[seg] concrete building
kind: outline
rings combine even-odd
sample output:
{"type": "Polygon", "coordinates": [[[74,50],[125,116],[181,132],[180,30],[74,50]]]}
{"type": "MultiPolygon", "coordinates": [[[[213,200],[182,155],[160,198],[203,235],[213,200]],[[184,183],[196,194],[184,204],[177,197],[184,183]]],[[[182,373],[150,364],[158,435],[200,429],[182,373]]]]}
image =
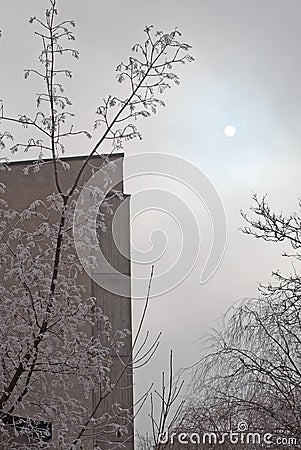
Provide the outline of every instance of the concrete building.
{"type": "MultiPolygon", "coordinates": [[[[123,201],[124,205],[115,225],[117,230],[119,245],[115,243],[111,233],[113,216],[106,217],[107,231],[98,234],[99,244],[106,259],[114,269],[114,274],[102,272],[102,268],[95,268],[92,279],[84,270],[80,275],[80,283],[85,284],[87,297],[92,296],[96,297],[97,303],[109,318],[112,325],[112,332],[122,329],[132,330],[130,267],[130,225],[128,196],[124,195],[122,200],[115,196],[109,200],[113,210],[116,210],[123,201]],[[118,294],[118,289],[114,292],[107,291],[101,280],[110,276],[117,287],[122,277],[123,291],[126,282],[127,297],[118,294]],[[120,246],[124,249],[120,253],[120,246]]],[[[11,171],[0,171],[0,181],[7,186],[5,198],[10,207],[21,211],[36,199],[44,199],[55,191],[55,185],[53,168],[51,163],[43,164],[37,172],[30,171],[28,175],[24,175],[24,169],[30,164],[29,160],[9,163],[11,171]]],[[[131,370],[127,370],[121,376],[123,364],[131,360],[132,354],[131,337],[125,339],[125,346],[120,350],[119,357],[112,354],[113,363],[110,375],[113,386],[120,377],[120,379],[117,386],[101,405],[96,417],[110,411],[115,403],[121,404],[121,408],[132,411],[133,405],[133,383],[131,370]]],[[[134,448],[133,429],[133,422],[129,421],[129,434],[125,437],[115,433],[105,437],[100,435],[87,442],[87,450],[93,449],[93,445],[98,445],[102,449],[116,448],[117,443],[123,443],[123,448],[130,450],[134,448]],[[110,440],[111,444],[106,443],[110,440]]],[[[85,158],[81,156],[63,158],[70,168],[66,171],[60,163],[58,169],[63,190],[67,191],[72,185],[85,158]]],[[[111,173],[112,185],[123,193],[123,153],[108,156],[110,162],[115,163],[116,171],[111,173]]],[[[94,172],[103,165],[103,158],[94,155],[90,161],[92,165],[88,165],[81,176],[81,185],[85,184],[94,172]]],[[[16,415],[34,419],[34,408],[32,411],[23,411],[16,415]]],[[[95,392],[89,400],[92,409],[97,403],[99,394],[95,392]]],[[[99,324],[97,324],[87,332],[94,336],[99,333],[99,324]]],[[[53,448],[57,448],[55,442],[56,430],[52,429],[53,448]]],[[[9,427],[10,419],[6,419],[9,427]]]]}

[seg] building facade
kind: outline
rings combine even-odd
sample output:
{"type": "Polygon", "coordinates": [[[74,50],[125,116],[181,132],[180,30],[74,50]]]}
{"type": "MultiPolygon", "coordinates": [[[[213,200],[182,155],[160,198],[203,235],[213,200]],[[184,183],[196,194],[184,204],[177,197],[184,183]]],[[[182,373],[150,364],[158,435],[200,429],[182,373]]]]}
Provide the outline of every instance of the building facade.
{"type": "MultiPolygon", "coordinates": [[[[85,297],[95,297],[97,305],[109,319],[112,327],[111,335],[120,330],[132,330],[131,293],[130,234],[129,197],[123,194],[123,153],[105,157],[93,156],[82,173],[80,181],[80,191],[97,170],[103,170],[104,161],[114,165],[114,170],[110,172],[111,186],[123,195],[114,195],[110,192],[109,204],[113,214],[108,214],[104,211],[106,230],[97,234],[100,248],[109,265],[105,267],[94,267],[92,276],[84,270],[78,275],[80,283],[85,286],[85,297]],[[114,212],[120,209],[116,221],[114,212]],[[117,287],[122,283],[122,295],[117,287]],[[110,284],[105,282],[110,277],[110,284]],[[113,290],[106,287],[112,286],[113,290]],[[113,236],[113,224],[115,232],[113,236]],[[113,269],[108,270],[108,266],[113,269]]],[[[124,340],[124,344],[117,354],[113,350],[111,355],[112,363],[110,374],[110,381],[112,389],[99,404],[101,392],[94,392],[90,398],[81,400],[89,404],[90,410],[95,412],[94,417],[96,419],[110,413],[116,407],[124,411],[124,425],[126,421],[127,434],[117,429],[95,434],[87,440],[83,450],[91,450],[95,448],[106,450],[120,446],[128,450],[133,450],[134,446],[132,412],[133,414],[133,380],[131,367],[132,351],[132,341],[130,333],[124,340]]],[[[5,200],[10,207],[21,212],[31,204],[34,200],[45,199],[56,190],[53,166],[51,161],[41,165],[38,171],[30,170],[26,175],[26,168],[30,165],[30,161],[21,161],[9,164],[10,171],[0,171],[1,183],[6,184],[5,200]]],[[[64,163],[57,166],[63,192],[67,192],[73,184],[86,158],[81,156],[64,158],[64,163]]],[[[16,411],[16,416],[19,420],[20,442],[25,439],[22,435],[22,421],[25,417],[34,422],[35,416],[34,406],[31,410],[16,411]]],[[[55,449],[59,448],[57,441],[58,432],[52,426],[51,439],[46,440],[51,447],[55,449]]],[[[101,324],[97,323],[89,329],[84,330],[88,335],[97,336],[101,333],[101,324]]],[[[13,433],[12,418],[6,415],[6,425],[13,433]]],[[[51,429],[52,424],[47,424],[46,417],[44,427],[51,429]]],[[[103,190],[103,185],[98,187],[103,190]]]]}

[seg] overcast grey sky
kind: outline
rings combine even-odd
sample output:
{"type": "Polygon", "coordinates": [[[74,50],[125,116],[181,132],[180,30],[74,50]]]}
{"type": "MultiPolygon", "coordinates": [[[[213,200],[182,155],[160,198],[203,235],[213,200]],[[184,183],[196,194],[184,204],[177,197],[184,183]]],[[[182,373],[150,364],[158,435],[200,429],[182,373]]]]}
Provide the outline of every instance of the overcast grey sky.
{"type": "MultiPolygon", "coordinates": [[[[146,380],[159,381],[159,372],[167,366],[169,348],[173,348],[176,368],[189,366],[196,361],[201,352],[199,337],[237,299],[256,295],[256,283],[269,281],[271,270],[279,268],[289,269],[289,262],[281,260],[281,248],[244,236],[238,229],[243,223],[240,217],[240,209],[247,210],[251,203],[252,191],[261,195],[267,193],[273,208],[287,213],[296,209],[299,190],[301,148],[301,5],[299,0],[174,0],[159,1],[131,0],[114,2],[62,0],[58,5],[62,18],[75,19],[77,25],[75,46],[80,50],[80,62],[70,62],[74,75],[73,80],[66,83],[81,128],[92,129],[95,111],[101,99],[115,89],[115,67],[121,60],[125,60],[133,43],[143,40],[143,27],[152,23],[155,28],[169,31],[176,26],[182,31],[184,40],[193,46],[192,53],[197,61],[180,68],[181,84],[164,95],[167,106],[151,119],[143,121],[140,125],[144,138],[142,142],[129,143],[125,150],[127,155],[143,152],[167,153],[185,158],[201,169],[211,181],[219,193],[226,211],[228,240],[224,258],[215,276],[207,284],[200,286],[198,280],[211,237],[206,221],[206,210],[196,207],[195,215],[204,219],[204,244],[200,260],[191,274],[179,287],[158,299],[152,300],[146,326],[154,337],[158,331],[163,331],[160,348],[155,359],[137,375],[137,390],[142,392],[146,380]],[[223,129],[229,122],[237,126],[237,135],[231,139],[224,137],[223,129]]],[[[0,41],[1,67],[0,76],[1,94],[10,115],[24,113],[34,105],[32,94],[37,92],[37,84],[32,80],[23,80],[23,68],[35,66],[40,46],[38,39],[33,36],[34,27],[28,24],[28,16],[41,15],[47,4],[47,0],[1,0],[0,27],[4,34],[0,41]]],[[[140,244],[149,240],[149,219],[136,230],[140,244]]],[[[83,140],[69,150],[69,154],[84,154],[90,149],[90,144],[83,140]]],[[[142,304],[134,302],[134,318],[138,315],[142,304]]],[[[138,186],[127,184],[127,192],[132,193],[138,186]]],[[[176,245],[171,235],[170,244],[176,245]]]]}

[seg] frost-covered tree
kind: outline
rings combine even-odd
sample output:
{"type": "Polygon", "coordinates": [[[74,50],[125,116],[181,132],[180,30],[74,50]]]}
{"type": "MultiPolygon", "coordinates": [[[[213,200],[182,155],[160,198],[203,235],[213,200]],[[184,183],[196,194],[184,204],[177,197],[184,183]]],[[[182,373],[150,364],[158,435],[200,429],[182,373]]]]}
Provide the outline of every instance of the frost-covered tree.
{"type": "MultiPolygon", "coordinates": [[[[34,78],[39,91],[36,99],[37,113],[32,117],[26,114],[10,116],[5,105],[0,102],[0,147],[2,151],[1,170],[10,171],[8,154],[25,151],[35,154],[34,160],[24,169],[25,175],[35,178],[45,165],[50,165],[54,180],[53,190],[44,198],[31,202],[22,210],[11,207],[5,184],[1,181],[0,240],[0,400],[2,448],[9,449],[53,448],[66,450],[91,448],[89,438],[114,432],[124,436],[133,411],[122,411],[120,405],[114,405],[111,411],[103,411],[103,400],[116,388],[111,383],[112,351],[117,355],[129,331],[121,330],[112,335],[110,320],[97,305],[93,297],[87,298],[80,277],[82,266],[75,249],[73,231],[73,220],[77,197],[84,187],[85,175],[99,169],[104,173],[106,182],[110,182],[110,170],[114,170],[109,159],[99,154],[106,141],[112,142],[112,152],[122,148],[125,141],[142,137],[136,126],[136,119],[154,114],[159,106],[165,106],[160,95],[174,83],[179,84],[179,78],[173,71],[174,65],[194,60],[188,53],[190,46],[180,41],[180,32],[176,29],[170,33],[154,32],[151,26],[145,28],[146,42],[134,46],[128,62],[119,64],[117,68],[117,81],[123,84],[123,96],[109,95],[98,108],[94,129],[95,144],[90,148],[87,144],[86,157],[74,176],[71,186],[64,187],[64,171],[70,168],[62,158],[71,154],[66,140],[81,135],[91,138],[90,132],[74,129],[72,122],[71,102],[64,92],[63,79],[72,77],[70,69],[62,69],[62,59],[66,53],[77,59],[80,53],[69,46],[74,40],[72,29],[75,25],[74,21],[59,19],[56,0],[51,0],[43,20],[35,17],[29,19],[37,27],[35,33],[41,39],[42,47],[38,68],[25,70],[25,78],[34,78]],[[6,124],[24,128],[29,135],[25,142],[15,140],[6,124]],[[52,423],[55,442],[45,440],[41,429],[47,423],[52,423]],[[17,435],[21,427],[28,435],[29,441],[21,444],[17,435]],[[98,401],[93,405],[86,401],[93,392],[98,392],[98,401]],[[87,331],[97,323],[102,331],[96,336],[87,331]],[[13,423],[16,417],[21,417],[19,424],[13,423]],[[34,411],[34,417],[29,415],[28,411],[34,411]],[[15,431],[7,434],[8,429],[15,431]]],[[[103,196],[103,189],[92,189],[91,195],[103,196]]],[[[122,370],[131,369],[133,361],[128,361],[122,370]]],[[[100,216],[100,229],[105,218],[100,216]]]]}

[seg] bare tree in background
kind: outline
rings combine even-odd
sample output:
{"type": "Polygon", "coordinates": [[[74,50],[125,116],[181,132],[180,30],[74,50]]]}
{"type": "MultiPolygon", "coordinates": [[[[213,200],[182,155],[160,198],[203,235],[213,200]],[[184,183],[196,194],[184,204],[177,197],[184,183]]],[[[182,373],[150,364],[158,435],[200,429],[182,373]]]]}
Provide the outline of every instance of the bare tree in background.
{"type": "MultiPolygon", "coordinates": [[[[301,448],[301,278],[298,271],[298,264],[301,258],[301,211],[286,218],[282,213],[277,214],[272,211],[264,196],[261,200],[255,195],[253,199],[256,205],[251,208],[251,216],[242,214],[248,224],[242,231],[248,235],[271,242],[287,242],[293,250],[282,255],[295,261],[291,275],[284,275],[279,272],[273,273],[274,281],[266,286],[260,285],[258,298],[244,300],[231,307],[224,317],[221,326],[213,331],[207,341],[205,355],[195,367],[192,388],[192,399],[183,411],[181,424],[184,431],[202,433],[212,431],[219,433],[232,430],[236,431],[242,421],[247,424],[249,432],[270,433],[275,437],[279,436],[285,439],[293,439],[294,448],[301,448]]],[[[223,448],[244,449],[245,445],[232,444],[228,441],[223,448]]],[[[288,448],[280,445],[276,448],[288,448]]]]}
{"type": "MultiPolygon", "coordinates": [[[[97,165],[94,158],[108,141],[112,143],[111,151],[120,150],[127,139],[142,138],[136,126],[136,119],[154,114],[159,106],[165,106],[160,95],[174,83],[179,84],[179,77],[173,72],[174,65],[194,60],[188,53],[190,46],[180,41],[180,33],[177,29],[169,33],[154,32],[151,26],[145,28],[146,42],[134,46],[129,61],[117,66],[117,81],[124,84],[123,96],[109,95],[98,108],[93,135],[97,142],[90,147],[87,143],[86,157],[68,190],[64,190],[62,180],[69,166],[61,157],[70,155],[68,139],[81,135],[91,138],[93,133],[74,129],[72,122],[71,101],[65,94],[62,79],[72,77],[71,70],[62,68],[62,58],[67,53],[78,60],[79,52],[69,46],[74,40],[72,29],[76,24],[71,20],[58,20],[57,0],[51,0],[43,20],[33,16],[29,21],[37,26],[35,33],[41,40],[40,69],[25,69],[25,78],[35,77],[38,93],[36,100],[37,111],[33,118],[26,114],[10,115],[8,107],[0,102],[0,148],[3,153],[1,169],[10,171],[8,154],[22,151],[35,153],[34,161],[24,171],[33,178],[43,165],[51,164],[55,185],[54,191],[47,197],[31,203],[22,211],[12,209],[6,201],[6,186],[1,182],[0,239],[0,348],[1,360],[0,383],[0,410],[3,423],[13,414],[26,411],[34,405],[36,420],[51,422],[55,428],[58,441],[54,444],[44,441],[36,431],[32,422],[27,423],[28,434],[32,437],[30,444],[19,444],[12,437],[3,444],[6,449],[52,448],[70,450],[86,448],[85,440],[91,436],[104,434],[108,427],[122,434],[127,425],[119,422],[120,405],[116,405],[116,411],[103,411],[100,419],[95,419],[95,406],[93,411],[79,398],[73,395],[74,386],[78,386],[83,398],[89,396],[92,391],[101,392],[97,408],[102,408],[102,401],[114,388],[110,382],[111,355],[112,349],[117,353],[129,331],[121,330],[113,337],[110,332],[110,321],[96,305],[94,298],[87,298],[77,276],[82,268],[75,250],[72,232],[73,215],[77,197],[83,186],[84,171],[103,170],[109,182],[111,165],[107,158],[100,158],[97,165]],[[103,322],[103,334],[92,339],[85,332],[87,326],[92,326],[97,322],[103,322]],[[10,125],[23,128],[29,135],[25,142],[14,140],[10,125]]],[[[102,196],[100,190],[91,194],[102,196]]]]}
{"type": "Polygon", "coordinates": [[[137,448],[140,450],[162,450],[165,448],[169,448],[168,438],[169,434],[174,432],[177,426],[177,422],[185,402],[180,396],[184,381],[179,381],[177,377],[174,376],[173,369],[173,353],[171,350],[169,361],[169,372],[167,377],[165,372],[162,373],[161,389],[152,391],[146,394],[145,399],[146,400],[149,393],[150,405],[150,410],[149,415],[152,433],[142,436],[137,434],[137,448]]]}

